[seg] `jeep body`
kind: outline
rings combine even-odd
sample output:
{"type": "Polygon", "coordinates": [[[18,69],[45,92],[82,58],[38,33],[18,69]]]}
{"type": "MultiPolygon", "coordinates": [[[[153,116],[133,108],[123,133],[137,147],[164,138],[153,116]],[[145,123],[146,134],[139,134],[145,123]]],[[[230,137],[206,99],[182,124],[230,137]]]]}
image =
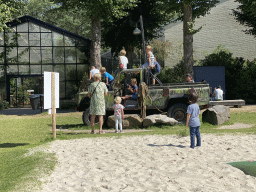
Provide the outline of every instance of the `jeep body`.
{"type": "MultiPolygon", "coordinates": [[[[148,90],[148,94],[146,97],[145,101],[147,113],[151,111],[161,111],[167,112],[167,116],[172,117],[181,122],[186,120],[186,112],[188,104],[188,95],[192,92],[196,92],[198,96],[198,104],[201,108],[209,106],[210,96],[210,91],[209,84],[205,83],[176,83],[174,84],[151,85],[147,84],[148,90]]],[[[138,87],[139,87],[141,82],[149,82],[148,69],[128,69],[119,72],[116,76],[113,82],[112,87],[112,91],[109,91],[107,96],[105,96],[106,108],[107,115],[113,114],[114,97],[119,96],[121,97],[129,94],[126,86],[131,85],[130,79],[136,78],[138,87]]],[[[84,91],[77,94],[77,104],[78,102],[77,111],[84,111],[83,118],[83,122],[89,125],[89,103],[88,92],[84,91]]],[[[138,100],[133,100],[131,99],[126,101],[125,108],[125,112],[139,113],[141,109],[141,104],[139,100],[141,95],[138,93],[138,100]]]]}

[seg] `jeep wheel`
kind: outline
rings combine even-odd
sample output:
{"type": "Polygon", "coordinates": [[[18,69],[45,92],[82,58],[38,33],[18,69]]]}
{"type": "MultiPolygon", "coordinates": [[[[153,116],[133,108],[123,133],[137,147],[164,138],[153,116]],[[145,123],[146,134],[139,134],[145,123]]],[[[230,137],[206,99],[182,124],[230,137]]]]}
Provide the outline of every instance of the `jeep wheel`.
{"type": "Polygon", "coordinates": [[[84,124],[89,126],[90,124],[90,119],[89,108],[88,108],[83,112],[82,119],[84,124]]]}
{"type": "MultiPolygon", "coordinates": [[[[91,115],[89,113],[89,108],[88,108],[83,112],[82,119],[84,124],[90,126],[90,117],[91,115]]],[[[99,123],[99,119],[97,115],[95,118],[95,125],[98,125],[99,123]]],[[[105,121],[106,122],[107,115],[104,115],[103,118],[103,125],[105,121]]]]}
{"type": "Polygon", "coordinates": [[[181,103],[179,103],[172,105],[169,109],[167,114],[169,118],[170,117],[171,117],[180,122],[185,122],[186,120],[186,115],[187,107],[186,105],[181,103]]]}

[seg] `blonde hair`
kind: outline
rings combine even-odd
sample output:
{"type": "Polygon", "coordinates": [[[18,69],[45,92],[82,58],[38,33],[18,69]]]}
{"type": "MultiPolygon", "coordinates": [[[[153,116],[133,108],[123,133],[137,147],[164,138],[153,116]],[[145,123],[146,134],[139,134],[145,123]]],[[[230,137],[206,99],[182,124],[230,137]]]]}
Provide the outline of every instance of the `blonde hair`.
{"type": "Polygon", "coordinates": [[[101,74],[97,73],[95,73],[93,77],[94,81],[101,80],[101,74]]]}
{"type": "Polygon", "coordinates": [[[131,79],[131,84],[133,82],[137,83],[137,79],[136,78],[132,78],[134,79],[131,79]]]}
{"type": "Polygon", "coordinates": [[[125,50],[121,50],[120,53],[120,54],[124,56],[125,54],[126,56],[126,51],[125,50]]]}
{"type": "Polygon", "coordinates": [[[117,98],[116,96],[114,100],[116,104],[120,104],[122,100],[121,97],[117,96],[117,98]]]}
{"type": "Polygon", "coordinates": [[[147,49],[151,51],[152,50],[152,46],[148,45],[147,44],[146,49],[147,49]]]}
{"type": "Polygon", "coordinates": [[[106,68],[105,67],[101,67],[100,72],[104,72],[102,73],[106,72],[106,68]]]}

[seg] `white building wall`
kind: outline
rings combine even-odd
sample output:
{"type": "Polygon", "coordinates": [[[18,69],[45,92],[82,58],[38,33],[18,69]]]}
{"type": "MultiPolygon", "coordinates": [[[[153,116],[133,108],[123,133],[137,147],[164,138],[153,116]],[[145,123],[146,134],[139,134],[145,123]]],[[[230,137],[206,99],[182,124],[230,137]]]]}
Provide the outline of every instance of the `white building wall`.
{"type": "MultiPolygon", "coordinates": [[[[210,13],[203,17],[196,19],[195,24],[195,29],[197,29],[202,25],[202,29],[194,35],[194,59],[203,59],[205,55],[210,54],[215,50],[219,44],[223,45],[236,57],[242,57],[246,59],[253,60],[256,56],[256,39],[253,35],[246,34],[242,31],[246,29],[246,27],[238,23],[233,15],[232,9],[237,8],[239,4],[233,0],[221,0],[220,3],[210,10],[210,13]]],[[[173,48],[172,55],[166,59],[165,64],[167,66],[172,66],[178,63],[182,57],[183,53],[183,23],[179,21],[179,22],[171,24],[165,27],[165,39],[171,41],[173,44],[173,48]]]]}

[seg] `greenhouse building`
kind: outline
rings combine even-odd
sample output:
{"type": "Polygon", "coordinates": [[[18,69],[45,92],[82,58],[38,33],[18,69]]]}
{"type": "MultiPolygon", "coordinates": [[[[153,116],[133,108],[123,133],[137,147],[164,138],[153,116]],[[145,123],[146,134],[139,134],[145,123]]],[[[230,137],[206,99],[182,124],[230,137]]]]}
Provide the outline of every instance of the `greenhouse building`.
{"type": "Polygon", "coordinates": [[[14,106],[24,106],[28,101],[28,95],[33,94],[43,94],[43,77],[44,71],[59,73],[60,99],[70,99],[74,98],[84,74],[87,70],[89,66],[90,48],[91,40],[72,33],[49,24],[29,16],[24,16],[16,20],[7,24],[10,28],[10,30],[0,33],[0,87],[1,99],[4,99],[10,102],[14,106]]]}

